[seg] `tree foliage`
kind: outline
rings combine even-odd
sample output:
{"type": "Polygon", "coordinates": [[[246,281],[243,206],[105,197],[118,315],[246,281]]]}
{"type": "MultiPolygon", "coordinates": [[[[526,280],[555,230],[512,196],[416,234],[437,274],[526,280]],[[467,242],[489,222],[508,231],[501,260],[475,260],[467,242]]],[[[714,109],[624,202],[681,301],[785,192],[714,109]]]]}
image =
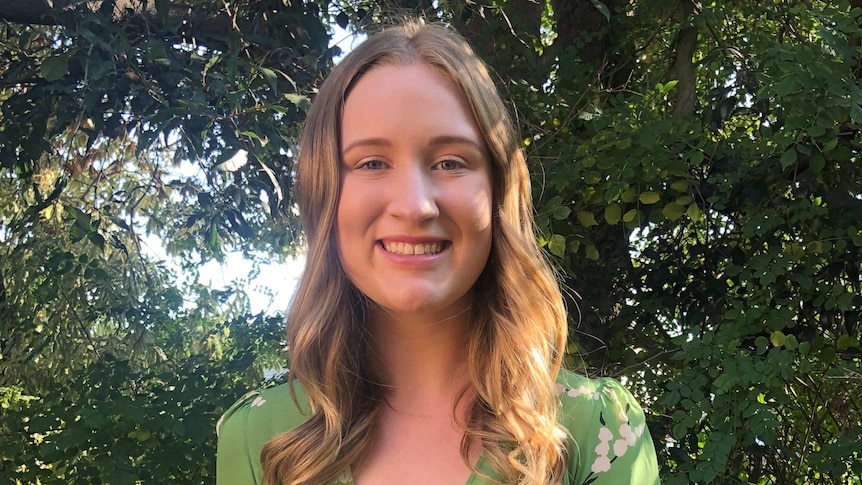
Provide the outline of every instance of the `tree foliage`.
{"type": "Polygon", "coordinates": [[[665,483],[858,484],[862,468],[860,321],[862,306],[862,199],[860,55],[862,1],[725,2],[585,0],[490,0],[482,3],[420,0],[346,0],[322,2],[189,3],[185,11],[165,1],[120,8],[54,10],[50,21],[4,24],[0,65],[0,221],[0,283],[0,436],[0,477],[30,483],[211,482],[215,418],[244,387],[262,384],[262,369],[280,366],[279,317],[248,314],[240,294],[218,293],[193,282],[177,289],[173,269],[144,249],[146,232],[160,235],[187,272],[231,246],[277,256],[301,244],[292,204],[291,161],[294,138],[314,85],[330,66],[326,22],[369,31],[406,10],[447,22],[466,35],[492,67],[518,118],[532,166],[540,241],[562,272],[572,317],[568,364],[586,373],[621,376],[646,405],[665,483]]]}
{"type": "Polygon", "coordinates": [[[251,314],[241,288],[213,290],[196,281],[199,265],[230,250],[254,251],[276,261],[300,245],[298,222],[292,200],[292,164],[296,134],[315,84],[331,64],[329,37],[317,7],[299,2],[258,2],[230,5],[220,2],[169,3],[127,4],[130,9],[90,8],[91,3],[56,3],[56,9],[28,24],[5,22],[0,28],[0,373],[0,480],[4,483],[197,483],[212,482],[216,419],[242,392],[262,384],[265,371],[284,367],[282,316],[251,314]]]}

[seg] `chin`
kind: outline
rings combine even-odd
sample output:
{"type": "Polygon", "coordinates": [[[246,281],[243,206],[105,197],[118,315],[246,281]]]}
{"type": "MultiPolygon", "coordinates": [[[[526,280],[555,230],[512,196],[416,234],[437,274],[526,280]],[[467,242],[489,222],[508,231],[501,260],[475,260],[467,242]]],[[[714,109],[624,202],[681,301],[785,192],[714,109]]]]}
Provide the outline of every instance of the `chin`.
{"type": "Polygon", "coordinates": [[[387,312],[399,314],[405,317],[410,316],[422,317],[423,316],[434,316],[438,318],[445,318],[459,313],[469,306],[469,302],[465,300],[463,296],[459,298],[436,298],[425,295],[414,294],[414,295],[407,294],[395,299],[386,299],[376,303],[387,312]]]}

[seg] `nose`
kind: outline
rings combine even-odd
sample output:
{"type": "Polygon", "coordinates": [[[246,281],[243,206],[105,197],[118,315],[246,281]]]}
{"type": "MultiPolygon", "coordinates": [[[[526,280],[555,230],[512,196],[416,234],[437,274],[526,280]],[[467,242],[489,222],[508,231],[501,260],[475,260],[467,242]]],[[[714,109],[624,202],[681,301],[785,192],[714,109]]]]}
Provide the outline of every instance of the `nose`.
{"type": "Polygon", "coordinates": [[[393,178],[393,183],[390,189],[389,211],[393,216],[413,222],[422,222],[436,217],[440,214],[437,204],[438,188],[431,171],[421,164],[411,164],[407,167],[402,165],[399,176],[393,178]]]}

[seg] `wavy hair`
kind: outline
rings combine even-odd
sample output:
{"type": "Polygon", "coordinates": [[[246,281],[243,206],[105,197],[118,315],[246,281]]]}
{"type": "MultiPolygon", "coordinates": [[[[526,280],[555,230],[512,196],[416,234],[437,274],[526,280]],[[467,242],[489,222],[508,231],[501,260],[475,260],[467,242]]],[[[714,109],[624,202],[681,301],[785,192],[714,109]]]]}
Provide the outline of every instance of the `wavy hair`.
{"type": "Polygon", "coordinates": [[[340,123],[344,101],[357,80],[374,66],[424,64],[437,69],[457,85],[469,103],[491,155],[493,201],[492,246],[489,260],[473,290],[481,305],[472,305],[467,364],[473,398],[467,413],[460,453],[468,465],[468,444],[478,440],[495,477],[487,477],[498,483],[526,485],[560,483],[566,463],[566,433],[557,423],[558,406],[554,384],[561,365],[567,330],[565,312],[557,281],[536,241],[528,170],[512,121],[486,67],[464,39],[442,25],[411,21],[376,33],[346,56],[325,80],[312,106],[301,137],[297,172],[298,202],[307,241],[307,268],[301,277],[287,319],[291,382],[298,378],[310,405],[308,421],[268,442],[260,455],[267,485],[329,484],[363,457],[384,392],[368,373],[362,358],[368,347],[363,323],[367,307],[365,297],[352,285],[340,264],[334,233],[340,182],[340,123]]]}

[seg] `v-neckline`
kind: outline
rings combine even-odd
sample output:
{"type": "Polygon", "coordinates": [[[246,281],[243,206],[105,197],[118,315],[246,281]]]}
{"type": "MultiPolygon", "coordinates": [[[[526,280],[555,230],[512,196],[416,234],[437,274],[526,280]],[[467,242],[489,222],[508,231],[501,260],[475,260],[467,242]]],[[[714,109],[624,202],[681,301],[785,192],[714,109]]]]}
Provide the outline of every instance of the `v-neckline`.
{"type": "MultiPolygon", "coordinates": [[[[480,476],[475,471],[471,471],[471,473],[468,477],[464,485],[479,485],[480,476]]],[[[483,471],[485,464],[484,454],[480,454],[475,466],[475,470],[479,470],[483,471]]],[[[340,483],[345,483],[345,485],[355,485],[355,482],[353,480],[352,474],[348,469],[349,482],[336,482],[336,485],[340,483]]]]}

